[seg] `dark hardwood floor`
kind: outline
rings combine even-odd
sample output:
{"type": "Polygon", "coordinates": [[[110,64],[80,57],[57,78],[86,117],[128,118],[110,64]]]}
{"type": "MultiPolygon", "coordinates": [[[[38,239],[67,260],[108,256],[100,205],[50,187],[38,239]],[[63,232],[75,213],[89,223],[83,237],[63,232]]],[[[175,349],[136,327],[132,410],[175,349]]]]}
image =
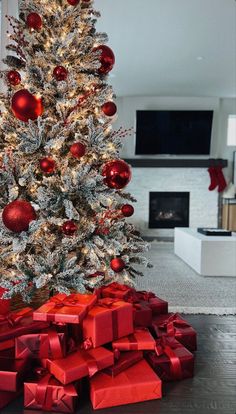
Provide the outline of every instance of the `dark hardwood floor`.
{"type": "MultiPolygon", "coordinates": [[[[189,315],[186,318],[198,332],[198,350],[196,353],[196,361],[195,378],[188,380],[163,385],[164,396],[162,400],[153,401],[132,405],[117,407],[112,409],[100,410],[97,413],[106,414],[217,414],[236,414],[236,318],[232,316],[219,317],[212,315],[189,315]]],[[[22,400],[18,400],[1,411],[1,414],[41,414],[41,411],[27,410],[24,411],[22,407],[22,400]]],[[[89,402],[82,402],[79,407],[78,414],[90,414],[95,411],[92,410],[89,402]]]]}

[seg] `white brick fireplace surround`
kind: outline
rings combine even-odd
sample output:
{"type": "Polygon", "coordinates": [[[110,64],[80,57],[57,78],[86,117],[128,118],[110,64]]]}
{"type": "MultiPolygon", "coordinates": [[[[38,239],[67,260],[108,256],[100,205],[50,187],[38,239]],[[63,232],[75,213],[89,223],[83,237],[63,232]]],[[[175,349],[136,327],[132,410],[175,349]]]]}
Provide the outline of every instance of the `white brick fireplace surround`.
{"type": "Polygon", "coordinates": [[[158,237],[162,238],[169,237],[174,237],[174,231],[171,229],[149,229],[149,192],[190,192],[190,227],[218,227],[218,195],[217,191],[210,192],[208,188],[210,181],[207,169],[203,168],[139,168],[133,167],[132,172],[133,176],[131,181],[127,188],[138,201],[134,204],[135,210],[135,215],[130,219],[137,227],[141,232],[143,236],[150,237],[158,237]]]}

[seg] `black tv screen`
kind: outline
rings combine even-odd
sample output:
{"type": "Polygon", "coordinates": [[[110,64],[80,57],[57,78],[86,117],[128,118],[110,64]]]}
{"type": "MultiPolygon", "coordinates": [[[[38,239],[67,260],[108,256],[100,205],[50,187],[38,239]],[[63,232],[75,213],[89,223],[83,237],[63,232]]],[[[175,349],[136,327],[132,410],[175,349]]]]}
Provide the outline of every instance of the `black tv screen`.
{"type": "Polygon", "coordinates": [[[205,111],[199,110],[161,111],[157,110],[145,111],[137,111],[136,126],[136,155],[164,154],[175,155],[209,155],[210,151],[213,116],[213,111],[209,110],[205,111]]]}

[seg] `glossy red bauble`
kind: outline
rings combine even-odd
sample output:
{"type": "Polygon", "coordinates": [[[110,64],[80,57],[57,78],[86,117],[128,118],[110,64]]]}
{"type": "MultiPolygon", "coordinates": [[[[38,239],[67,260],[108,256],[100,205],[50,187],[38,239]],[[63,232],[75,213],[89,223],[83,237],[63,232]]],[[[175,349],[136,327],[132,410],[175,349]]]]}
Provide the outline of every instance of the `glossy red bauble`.
{"type": "Polygon", "coordinates": [[[12,110],[15,117],[24,122],[28,122],[30,120],[35,120],[40,116],[41,116],[43,112],[43,107],[41,98],[37,98],[33,95],[32,95],[28,90],[24,89],[18,91],[13,95],[12,100],[12,110]]]}
{"type": "Polygon", "coordinates": [[[130,167],[125,161],[118,159],[119,160],[115,160],[111,161],[104,165],[102,172],[102,174],[105,178],[104,177],[104,182],[109,188],[120,189],[124,188],[130,181],[132,175],[130,167]]]}
{"type": "Polygon", "coordinates": [[[23,231],[27,231],[29,229],[29,225],[31,221],[36,220],[36,213],[34,209],[30,203],[24,200],[15,200],[7,205],[4,209],[2,215],[2,219],[5,227],[14,232],[19,233],[23,231]]]}
{"type": "Polygon", "coordinates": [[[7,79],[10,84],[14,86],[18,85],[19,83],[20,85],[21,80],[21,76],[19,72],[14,70],[7,72],[7,79]]]}
{"type": "Polygon", "coordinates": [[[54,68],[53,74],[54,78],[58,81],[64,81],[66,80],[68,76],[68,72],[66,68],[62,66],[58,66],[54,68]]]}
{"type": "Polygon", "coordinates": [[[78,159],[84,156],[86,152],[86,147],[83,143],[79,142],[75,142],[70,148],[70,152],[74,158],[78,158],[78,159]]]}
{"type": "Polygon", "coordinates": [[[79,4],[80,0],[67,0],[67,1],[70,5],[75,6],[79,4]]]}
{"type": "Polygon", "coordinates": [[[76,224],[71,220],[69,220],[65,222],[62,227],[62,232],[67,236],[72,236],[77,232],[78,228],[76,224]]]}
{"type": "Polygon", "coordinates": [[[40,15],[36,13],[32,12],[27,17],[26,21],[28,28],[36,30],[40,30],[42,27],[42,19],[40,15]]]}
{"type": "Polygon", "coordinates": [[[124,205],[123,205],[121,209],[122,213],[125,217],[131,217],[134,213],[134,207],[132,205],[126,204],[124,205]]]}
{"type": "Polygon", "coordinates": [[[102,110],[105,115],[111,117],[115,115],[117,111],[117,107],[115,103],[111,101],[109,101],[102,105],[102,110]]]}
{"type": "Polygon", "coordinates": [[[50,174],[54,172],[55,170],[56,165],[54,160],[52,158],[46,157],[40,160],[40,168],[42,172],[46,174],[50,174]]]}
{"type": "Polygon", "coordinates": [[[108,46],[104,45],[100,45],[93,50],[96,51],[100,50],[101,52],[101,54],[99,58],[101,63],[101,65],[98,71],[101,74],[107,74],[113,69],[115,62],[115,56],[113,52],[108,46]]]}
{"type": "Polygon", "coordinates": [[[118,273],[124,270],[125,266],[126,266],[124,261],[120,258],[115,258],[111,260],[110,265],[111,269],[115,272],[118,273]]]}

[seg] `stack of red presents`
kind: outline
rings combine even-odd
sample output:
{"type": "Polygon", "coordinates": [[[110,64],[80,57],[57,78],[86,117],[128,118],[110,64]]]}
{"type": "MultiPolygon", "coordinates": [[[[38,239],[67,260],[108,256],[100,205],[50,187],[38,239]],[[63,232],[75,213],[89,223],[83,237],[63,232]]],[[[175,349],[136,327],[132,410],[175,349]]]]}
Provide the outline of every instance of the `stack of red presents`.
{"type": "Polygon", "coordinates": [[[196,332],[186,321],[177,314],[168,314],[168,303],[148,292],[138,292],[128,286],[113,283],[101,288],[91,295],[73,294],[69,296],[59,294],[53,297],[36,311],[26,308],[16,312],[10,312],[0,315],[0,408],[4,407],[24,391],[24,408],[70,413],[74,412],[81,398],[83,382],[88,380],[90,387],[90,398],[93,408],[98,409],[162,398],[162,382],[180,380],[194,376],[194,356],[191,352],[196,350],[196,332]]]}

